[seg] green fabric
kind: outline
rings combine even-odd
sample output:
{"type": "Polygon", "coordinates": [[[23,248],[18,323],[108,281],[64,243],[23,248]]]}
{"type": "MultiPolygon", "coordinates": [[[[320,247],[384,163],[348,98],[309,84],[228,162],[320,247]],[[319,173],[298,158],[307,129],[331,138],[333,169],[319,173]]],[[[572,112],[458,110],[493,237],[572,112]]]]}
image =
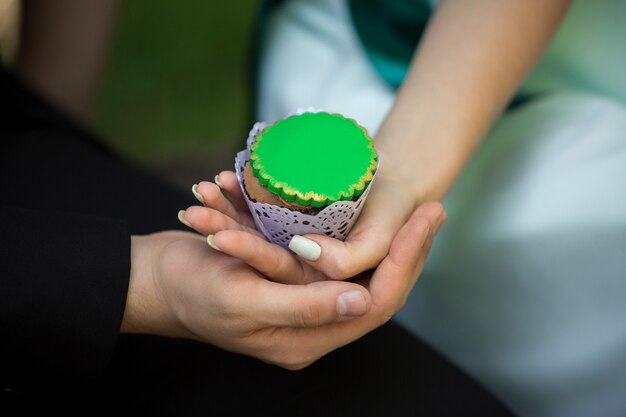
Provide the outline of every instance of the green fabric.
{"type": "Polygon", "coordinates": [[[397,89],[402,83],[406,75],[410,61],[432,12],[431,4],[426,0],[348,0],[350,11],[354,26],[362,42],[372,64],[383,79],[391,86],[397,89]]]}
{"type": "MultiPolygon", "coordinates": [[[[626,66],[626,54],[623,47],[623,40],[626,33],[624,18],[626,14],[626,1],[597,1],[599,2],[579,1],[573,2],[555,38],[539,63],[522,86],[509,107],[515,106],[542,94],[558,91],[580,91],[610,97],[626,104],[626,83],[623,76],[626,66]]],[[[398,88],[404,79],[413,53],[420,40],[424,28],[433,11],[427,0],[348,0],[354,26],[373,66],[381,77],[392,87],[398,88]]]]}
{"type": "Polygon", "coordinates": [[[261,184],[288,201],[295,201],[299,204],[320,207],[338,200],[350,200],[362,193],[372,178],[376,167],[376,153],[373,142],[364,129],[353,120],[340,115],[321,112],[319,113],[307,113],[282,120],[267,128],[259,135],[251,149],[250,159],[254,174],[261,184]]]}

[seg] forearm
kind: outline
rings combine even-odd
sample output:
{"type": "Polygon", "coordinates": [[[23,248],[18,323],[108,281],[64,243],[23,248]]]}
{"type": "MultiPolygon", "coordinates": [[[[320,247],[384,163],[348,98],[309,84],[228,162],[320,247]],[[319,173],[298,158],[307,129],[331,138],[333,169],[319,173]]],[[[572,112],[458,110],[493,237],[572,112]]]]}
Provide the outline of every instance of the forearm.
{"type": "Polygon", "coordinates": [[[377,136],[378,147],[385,159],[382,164],[396,167],[397,174],[411,183],[417,199],[442,199],[451,187],[459,173],[494,121],[540,56],[558,26],[569,4],[569,0],[539,1],[448,1],[442,3],[433,17],[412,62],[409,72],[392,108],[377,136]]]}
{"type": "Polygon", "coordinates": [[[117,0],[101,0],[84,2],[80,0],[59,0],[52,2],[41,0],[26,0],[23,5],[23,15],[17,63],[17,71],[21,78],[46,97],[82,122],[91,122],[94,115],[96,96],[102,70],[107,54],[117,9],[117,0]]]}

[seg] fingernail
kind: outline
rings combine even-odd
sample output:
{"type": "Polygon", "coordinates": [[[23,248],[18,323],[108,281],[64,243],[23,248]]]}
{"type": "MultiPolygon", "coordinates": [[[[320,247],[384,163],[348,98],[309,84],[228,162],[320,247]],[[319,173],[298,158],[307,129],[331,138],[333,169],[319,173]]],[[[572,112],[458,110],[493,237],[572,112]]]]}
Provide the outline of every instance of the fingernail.
{"type": "Polygon", "coordinates": [[[192,227],[190,223],[186,220],[185,215],[185,210],[180,210],[178,213],[178,220],[183,224],[189,227],[192,227]]]}
{"type": "Polygon", "coordinates": [[[361,291],[357,290],[352,290],[340,294],[337,299],[337,310],[340,317],[351,317],[360,316],[366,313],[367,305],[365,298],[361,291]]]}
{"type": "Polygon", "coordinates": [[[198,184],[193,184],[192,188],[192,192],[196,198],[200,203],[204,204],[204,201],[202,196],[197,190],[198,184]]]}
{"type": "Polygon", "coordinates": [[[217,175],[215,175],[214,182],[217,186],[223,189],[224,188],[222,184],[219,180],[219,174],[217,175]]]}
{"type": "Polygon", "coordinates": [[[207,238],[207,242],[210,247],[217,251],[220,251],[221,253],[221,249],[215,244],[214,239],[214,235],[208,235],[207,238]]]}
{"type": "Polygon", "coordinates": [[[320,258],[321,252],[321,247],[314,241],[302,236],[294,235],[289,243],[288,247],[294,252],[298,255],[308,260],[314,261],[320,258]]]}

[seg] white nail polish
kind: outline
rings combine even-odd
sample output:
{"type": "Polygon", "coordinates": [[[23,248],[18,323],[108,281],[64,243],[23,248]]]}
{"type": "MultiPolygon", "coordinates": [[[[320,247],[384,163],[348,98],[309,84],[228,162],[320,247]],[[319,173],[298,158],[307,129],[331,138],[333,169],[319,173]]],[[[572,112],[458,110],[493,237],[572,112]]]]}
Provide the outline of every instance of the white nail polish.
{"type": "Polygon", "coordinates": [[[202,196],[197,190],[198,185],[196,184],[195,183],[192,187],[192,192],[196,198],[200,203],[204,204],[204,201],[202,196]]]}
{"type": "Polygon", "coordinates": [[[221,249],[215,244],[214,239],[214,235],[208,235],[207,238],[207,242],[210,247],[217,251],[220,251],[221,253],[221,249]]]}
{"type": "Polygon", "coordinates": [[[192,227],[190,223],[186,220],[185,215],[185,210],[180,210],[178,213],[178,220],[183,224],[189,227],[192,227]]]}
{"type": "Polygon", "coordinates": [[[218,174],[219,175],[215,175],[214,182],[217,186],[223,189],[223,185],[222,184],[219,180],[218,176],[220,175],[218,174]]]}
{"type": "Polygon", "coordinates": [[[321,254],[321,247],[314,241],[302,236],[296,235],[291,239],[288,245],[290,249],[298,255],[308,260],[313,261],[318,260],[321,254]]]}

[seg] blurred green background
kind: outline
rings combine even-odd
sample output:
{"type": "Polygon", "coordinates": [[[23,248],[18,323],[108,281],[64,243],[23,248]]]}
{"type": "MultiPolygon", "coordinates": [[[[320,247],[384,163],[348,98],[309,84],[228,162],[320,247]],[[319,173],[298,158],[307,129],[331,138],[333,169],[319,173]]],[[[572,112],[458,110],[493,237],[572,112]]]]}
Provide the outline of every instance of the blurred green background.
{"type": "Polygon", "coordinates": [[[231,167],[235,152],[244,142],[252,116],[250,112],[250,55],[257,3],[253,1],[239,1],[235,2],[182,0],[174,2],[163,0],[135,0],[121,2],[120,14],[98,106],[97,130],[108,143],[124,156],[155,169],[178,184],[201,176],[214,175],[216,169],[231,167]]]}

